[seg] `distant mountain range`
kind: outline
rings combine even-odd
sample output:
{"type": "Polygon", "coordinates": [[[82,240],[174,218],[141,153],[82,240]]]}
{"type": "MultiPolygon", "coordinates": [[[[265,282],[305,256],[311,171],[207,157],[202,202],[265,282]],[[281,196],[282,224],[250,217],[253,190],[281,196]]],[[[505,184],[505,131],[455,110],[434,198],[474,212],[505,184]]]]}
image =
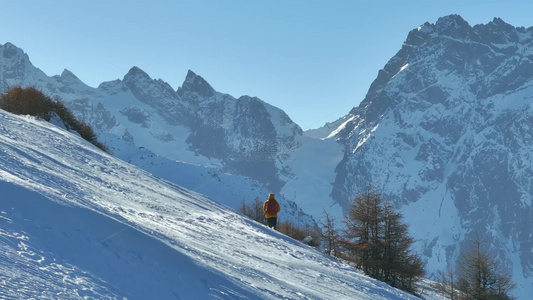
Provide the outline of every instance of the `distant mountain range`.
{"type": "Polygon", "coordinates": [[[216,91],[201,77],[189,70],[182,86],[175,90],[162,80],[155,80],[135,66],[120,80],[102,83],[98,88],[88,87],[67,69],[59,76],[48,76],[32,65],[24,52],[10,43],[0,46],[0,89],[5,90],[13,85],[36,86],[52,97],[59,97],[81,118],[92,125],[116,156],[166,179],[205,194],[217,201],[236,208],[241,201],[252,201],[255,197],[264,198],[269,191],[278,194],[285,206],[286,218],[302,224],[319,223],[325,209],[339,221],[354,197],[370,185],[375,187],[402,212],[416,241],[417,250],[428,260],[427,270],[433,274],[454,262],[473,236],[480,235],[488,250],[503,266],[512,270],[513,278],[519,285],[519,296],[533,293],[532,215],[533,182],[533,28],[516,28],[497,18],[487,24],[471,26],[457,14],[439,18],[435,24],[426,23],[411,31],[401,49],[379,72],[364,100],[339,120],[333,120],[322,128],[305,132],[282,111],[256,98],[245,96],[237,98],[216,91]]]}
{"type": "Polygon", "coordinates": [[[27,55],[19,48],[9,43],[0,47],[3,54],[1,62],[0,89],[5,90],[13,86],[35,86],[51,97],[60,99],[81,119],[92,126],[99,135],[99,139],[107,145],[115,156],[137,165],[158,176],[204,194],[219,202],[236,209],[244,202],[251,203],[256,198],[264,201],[269,193],[277,193],[287,218],[304,225],[316,226],[316,222],[293,202],[279,194],[283,183],[278,171],[290,162],[290,156],[302,139],[302,130],[282,111],[256,98],[244,96],[236,99],[229,95],[217,92],[201,77],[189,70],[183,85],[176,91],[163,81],[151,79],[148,75],[137,67],[133,67],[122,79],[103,83],[96,88],[87,86],[68,70],[57,76],[50,77],[32,65],[27,55]]]}

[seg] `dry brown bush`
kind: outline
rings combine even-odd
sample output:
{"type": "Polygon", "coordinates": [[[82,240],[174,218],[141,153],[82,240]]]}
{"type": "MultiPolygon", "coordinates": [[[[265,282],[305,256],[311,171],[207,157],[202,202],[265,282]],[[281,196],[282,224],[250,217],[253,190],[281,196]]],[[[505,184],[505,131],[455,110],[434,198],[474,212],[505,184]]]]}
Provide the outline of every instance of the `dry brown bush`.
{"type": "Polygon", "coordinates": [[[80,136],[105,152],[109,152],[108,148],[103,144],[98,141],[96,135],[90,126],[76,119],[72,112],[60,101],[52,99],[34,87],[29,87],[23,88],[18,86],[10,89],[0,96],[0,108],[15,114],[22,115],[30,115],[42,118],[47,121],[50,121],[52,113],[56,113],[63,121],[66,128],[78,132],[80,136]]]}

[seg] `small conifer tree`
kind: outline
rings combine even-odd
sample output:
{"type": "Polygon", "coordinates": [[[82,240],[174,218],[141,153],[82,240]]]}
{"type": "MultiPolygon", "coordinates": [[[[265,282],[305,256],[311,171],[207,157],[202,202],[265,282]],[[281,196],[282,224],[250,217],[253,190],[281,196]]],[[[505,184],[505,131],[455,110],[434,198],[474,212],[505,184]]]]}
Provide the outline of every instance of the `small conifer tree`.
{"type": "Polygon", "coordinates": [[[511,281],[511,275],[507,272],[499,272],[499,268],[497,262],[489,256],[483,248],[480,237],[476,236],[471,242],[470,249],[461,252],[458,264],[459,268],[458,283],[458,287],[468,299],[513,299],[509,294],[517,285],[511,281]]]}
{"type": "Polygon", "coordinates": [[[380,194],[370,187],[364,194],[357,196],[349,212],[349,217],[346,223],[345,236],[341,244],[350,252],[352,258],[358,267],[371,277],[385,282],[395,287],[415,293],[415,282],[424,275],[424,264],[419,256],[411,251],[413,240],[408,234],[408,226],[402,222],[402,215],[394,210],[392,204],[383,202],[380,194]]]}

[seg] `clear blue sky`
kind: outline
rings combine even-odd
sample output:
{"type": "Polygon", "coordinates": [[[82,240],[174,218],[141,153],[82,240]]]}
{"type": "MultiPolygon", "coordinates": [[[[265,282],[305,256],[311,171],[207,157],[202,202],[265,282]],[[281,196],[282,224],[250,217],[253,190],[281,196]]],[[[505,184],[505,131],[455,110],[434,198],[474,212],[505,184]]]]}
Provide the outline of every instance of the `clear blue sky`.
{"type": "Polygon", "coordinates": [[[0,44],[11,42],[25,51],[34,65],[50,76],[59,74],[65,69],[69,69],[88,85],[95,87],[103,82],[122,78],[132,66],[138,66],[153,78],[167,81],[175,90],[181,85],[189,69],[206,79],[216,90],[237,97],[244,95],[256,96],[269,103],[282,109],[304,129],[315,128],[341,117],[362,100],[379,70],[399,50],[409,31],[426,22],[435,23],[439,17],[451,14],[460,14],[470,25],[485,24],[497,17],[514,26],[533,27],[533,0],[487,0],[458,1],[360,0],[249,0],[129,1],[97,0],[85,1],[63,0],[16,0],[2,2],[0,13],[0,44]]]}

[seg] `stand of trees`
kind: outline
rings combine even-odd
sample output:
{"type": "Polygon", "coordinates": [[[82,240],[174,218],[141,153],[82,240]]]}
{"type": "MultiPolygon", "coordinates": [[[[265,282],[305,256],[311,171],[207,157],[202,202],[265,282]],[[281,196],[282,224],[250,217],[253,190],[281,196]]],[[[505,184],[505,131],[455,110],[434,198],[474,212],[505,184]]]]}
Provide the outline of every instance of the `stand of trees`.
{"type": "Polygon", "coordinates": [[[495,259],[492,259],[483,249],[483,245],[478,235],[472,241],[469,249],[461,252],[457,265],[458,267],[456,272],[450,265],[445,272],[440,272],[441,290],[450,296],[451,300],[464,300],[468,299],[485,300],[501,300],[514,299],[509,293],[516,288],[516,284],[512,282],[510,273],[501,270],[495,259]]]}
{"type": "Polygon", "coordinates": [[[77,132],[80,136],[105,152],[109,152],[108,148],[97,140],[97,136],[90,126],[76,119],[72,112],[61,102],[57,100],[53,100],[34,87],[21,88],[23,87],[14,87],[9,90],[0,96],[0,108],[15,114],[22,115],[30,115],[42,118],[49,122],[54,113],[62,120],[66,128],[77,132]]]}
{"type": "Polygon", "coordinates": [[[369,276],[411,293],[416,293],[415,283],[425,275],[424,264],[419,255],[410,250],[414,240],[408,234],[408,226],[402,222],[403,215],[395,211],[391,203],[383,202],[380,194],[369,188],[365,193],[357,197],[350,208],[348,218],[345,222],[346,227],[344,234],[340,241],[345,257],[356,264],[356,266],[369,276]]]}
{"type": "MultiPolygon", "coordinates": [[[[335,227],[336,221],[325,211],[321,226],[321,231],[317,234],[316,230],[298,228],[288,221],[278,223],[278,231],[299,240],[311,235],[314,241],[320,240],[325,252],[329,255],[352,262],[367,275],[384,282],[394,287],[416,294],[416,284],[425,274],[424,269],[425,265],[420,256],[411,250],[414,240],[408,235],[408,225],[402,222],[403,216],[395,210],[391,203],[382,201],[381,195],[370,187],[366,192],[356,197],[350,208],[348,218],[344,220],[345,228],[339,230],[335,227]]],[[[480,239],[476,237],[468,251],[461,252],[457,271],[450,266],[445,272],[440,272],[440,283],[438,288],[449,296],[451,300],[504,300],[513,299],[509,294],[516,286],[511,280],[511,274],[501,271],[494,259],[484,252],[480,239]]],[[[263,202],[257,198],[249,205],[243,201],[238,211],[242,214],[265,225],[266,221],[263,211],[263,202]]]]}
{"type": "MultiPolygon", "coordinates": [[[[416,293],[415,284],[424,274],[424,264],[419,256],[410,250],[413,240],[408,234],[408,226],[402,222],[402,215],[394,210],[391,204],[382,202],[380,194],[370,189],[365,193],[357,197],[350,209],[349,217],[345,222],[346,227],[342,231],[335,228],[335,220],[325,211],[325,221],[321,224],[322,230],[313,229],[308,227],[304,229],[298,227],[288,221],[278,222],[277,230],[300,241],[307,236],[312,236],[314,241],[321,241],[327,254],[342,259],[352,262],[367,275],[409,292],[416,293]]],[[[263,212],[263,202],[256,198],[251,204],[247,204],[243,201],[237,212],[263,224],[267,224],[263,212]]]]}

